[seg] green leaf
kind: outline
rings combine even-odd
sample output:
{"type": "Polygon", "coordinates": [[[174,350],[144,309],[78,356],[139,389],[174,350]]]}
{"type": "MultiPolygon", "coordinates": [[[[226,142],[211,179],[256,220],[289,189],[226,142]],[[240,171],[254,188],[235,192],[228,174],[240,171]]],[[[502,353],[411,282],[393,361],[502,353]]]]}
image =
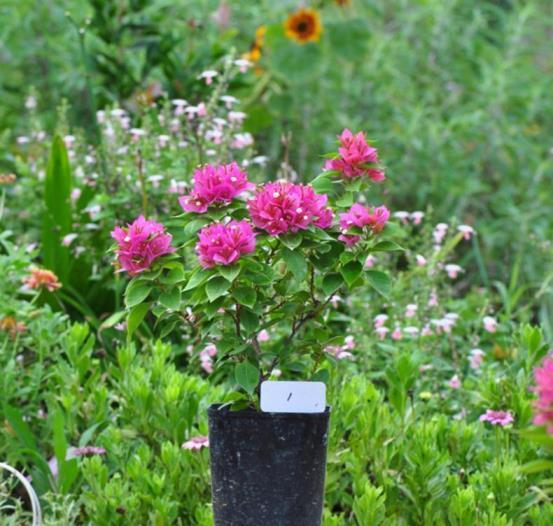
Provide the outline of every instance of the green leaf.
{"type": "Polygon", "coordinates": [[[103,330],[110,328],[117,324],[126,314],[126,312],[124,311],[121,311],[114,313],[104,320],[101,324],[99,328],[100,331],[103,330]]]}
{"type": "Polygon", "coordinates": [[[344,281],[341,275],[337,273],[327,274],[323,279],[322,286],[323,292],[328,296],[332,294],[344,284],[344,281]]]}
{"type": "Polygon", "coordinates": [[[249,362],[245,361],[240,363],[235,366],[234,372],[235,380],[244,390],[250,394],[252,394],[257,386],[259,379],[260,374],[258,368],[249,362]]]}
{"type": "Polygon", "coordinates": [[[23,419],[20,411],[12,406],[6,404],[4,408],[6,420],[7,420],[22,444],[28,449],[34,451],[39,452],[35,438],[28,424],[23,419]]]}
{"type": "Polygon", "coordinates": [[[159,303],[171,310],[179,310],[180,306],[181,298],[181,292],[179,288],[175,287],[170,290],[163,293],[159,296],[159,303]]]}
{"type": "Polygon", "coordinates": [[[181,282],[185,280],[185,273],[181,264],[179,266],[172,268],[165,276],[161,277],[160,282],[167,285],[173,285],[181,282]]]}
{"type": "Polygon", "coordinates": [[[286,264],[289,269],[298,280],[304,279],[307,274],[307,263],[305,258],[302,253],[298,251],[294,251],[287,248],[282,249],[282,256],[286,264]]]}
{"type": "Polygon", "coordinates": [[[232,293],[233,296],[239,304],[244,305],[249,307],[253,307],[257,299],[257,295],[256,290],[250,287],[245,287],[244,286],[235,288],[232,293]]]}
{"type": "Polygon", "coordinates": [[[143,302],[148,296],[152,288],[152,283],[140,280],[132,280],[127,287],[125,293],[125,305],[129,308],[133,307],[138,304],[143,302]]]}
{"type": "Polygon", "coordinates": [[[150,303],[141,303],[132,308],[127,318],[127,335],[129,339],[135,331],[143,321],[150,307],[150,303]]]}
{"type": "Polygon", "coordinates": [[[368,270],[364,273],[369,284],[380,294],[385,297],[389,296],[391,285],[391,281],[389,275],[381,271],[375,270],[368,270]]]}
{"type": "Polygon", "coordinates": [[[355,194],[351,192],[346,192],[345,194],[336,201],[336,206],[337,206],[341,208],[347,208],[352,206],[352,205],[355,201],[355,194]]]}
{"type": "Polygon", "coordinates": [[[192,237],[204,226],[210,222],[209,218],[204,217],[202,218],[193,219],[188,222],[184,228],[184,233],[186,238],[192,237]]]}
{"type": "Polygon", "coordinates": [[[213,275],[212,271],[206,269],[202,269],[195,272],[191,275],[189,280],[184,289],[184,291],[192,290],[202,284],[209,279],[209,277],[213,275]]]}
{"type": "Polygon", "coordinates": [[[319,381],[324,383],[328,383],[330,376],[328,369],[320,369],[311,377],[311,381],[319,381]]]}
{"type": "Polygon", "coordinates": [[[377,252],[398,251],[402,251],[406,250],[395,242],[390,240],[385,240],[381,241],[371,248],[371,252],[377,252]]]}
{"type": "Polygon", "coordinates": [[[334,186],[331,178],[326,171],[315,178],[311,183],[311,185],[317,193],[323,194],[329,194],[334,190],[334,186]]]}
{"type": "Polygon", "coordinates": [[[220,275],[222,275],[225,279],[231,283],[235,280],[238,275],[240,274],[241,268],[237,263],[233,265],[227,266],[222,265],[218,267],[218,271],[220,275]]]}
{"type": "Polygon", "coordinates": [[[248,309],[242,308],[244,309],[240,309],[240,322],[243,327],[248,334],[250,334],[255,331],[259,326],[259,317],[255,313],[248,309]]]}
{"type": "Polygon", "coordinates": [[[226,279],[220,276],[217,276],[208,281],[206,285],[206,293],[208,298],[210,302],[212,302],[226,293],[232,284],[226,279]]]}
{"type": "Polygon", "coordinates": [[[363,270],[362,264],[357,261],[351,261],[341,267],[340,271],[349,288],[357,281],[360,276],[363,270]]]}
{"type": "Polygon", "coordinates": [[[290,233],[280,236],[280,240],[288,249],[293,250],[301,245],[303,237],[300,233],[290,233]]]}
{"type": "Polygon", "coordinates": [[[63,237],[71,232],[72,224],[71,196],[72,182],[69,161],[64,142],[60,136],[56,136],[53,142],[47,166],[44,184],[44,197],[45,211],[42,221],[42,245],[44,265],[55,272],[62,282],[67,282],[71,265],[70,250],[62,244],[63,237]]]}

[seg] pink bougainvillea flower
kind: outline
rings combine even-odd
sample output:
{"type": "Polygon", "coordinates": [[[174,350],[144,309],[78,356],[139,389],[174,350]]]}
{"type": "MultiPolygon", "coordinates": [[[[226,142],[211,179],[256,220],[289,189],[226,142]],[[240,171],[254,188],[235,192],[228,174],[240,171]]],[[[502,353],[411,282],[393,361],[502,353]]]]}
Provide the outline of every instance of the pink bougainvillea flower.
{"type": "Polygon", "coordinates": [[[209,440],[207,436],[197,436],[191,438],[182,444],[182,449],[195,450],[200,450],[205,447],[209,447],[209,440]]]}
{"type": "Polygon", "coordinates": [[[118,242],[118,247],[116,251],[121,269],[128,272],[132,276],[136,275],[150,268],[152,264],[157,258],[175,251],[171,246],[172,236],[166,232],[164,226],[154,221],[147,220],[141,215],[132,223],[123,228],[117,227],[112,231],[111,236],[118,242]]]}
{"type": "Polygon", "coordinates": [[[368,144],[363,131],[354,135],[349,129],[344,129],[342,133],[339,137],[340,145],[337,158],[327,160],[324,166],[325,170],[332,170],[340,172],[345,178],[353,178],[366,175],[375,182],[382,182],[385,178],[384,172],[378,168],[378,153],[376,149],[368,144]]]}
{"type": "Polygon", "coordinates": [[[550,356],[544,359],[542,366],[534,370],[534,374],[536,385],[535,389],[538,399],[535,403],[534,407],[535,411],[535,415],[533,421],[534,424],[540,426],[545,425],[548,433],[553,436],[553,358],[550,356]]]}
{"type": "Polygon", "coordinates": [[[250,224],[245,220],[239,221],[233,220],[226,224],[216,223],[204,227],[199,233],[199,240],[196,246],[196,251],[198,255],[200,263],[204,268],[211,268],[217,265],[230,265],[236,262],[243,254],[247,254],[254,251],[256,245],[255,234],[250,224]]]}
{"type": "Polygon", "coordinates": [[[52,271],[45,269],[41,269],[33,266],[30,270],[30,275],[23,279],[23,283],[27,288],[36,289],[44,288],[51,292],[55,291],[61,287],[61,283],[59,281],[57,276],[52,271]]]}
{"type": "Polygon", "coordinates": [[[210,165],[206,165],[197,169],[194,174],[194,186],[190,195],[180,196],[179,202],[184,211],[188,212],[203,213],[207,211],[208,207],[214,204],[221,204],[225,205],[231,202],[237,196],[243,192],[256,187],[248,181],[246,172],[242,171],[235,161],[229,164],[216,166],[210,165]]]}
{"type": "Polygon", "coordinates": [[[271,235],[275,236],[288,232],[296,232],[307,229],[312,225],[324,229],[331,226],[333,219],[333,212],[327,205],[328,196],[317,194],[310,185],[296,184],[289,182],[274,182],[266,184],[258,190],[253,198],[248,202],[248,206],[252,220],[255,226],[266,231],[271,235]]]}
{"type": "Polygon", "coordinates": [[[514,422],[514,418],[511,412],[507,411],[497,411],[489,409],[485,413],[480,416],[479,420],[483,422],[486,421],[494,425],[499,425],[503,427],[514,422]]]}
{"type": "Polygon", "coordinates": [[[359,241],[360,236],[347,234],[348,229],[355,227],[363,229],[367,227],[375,234],[381,231],[384,227],[390,216],[389,210],[384,206],[375,207],[369,209],[357,203],[352,206],[348,212],[340,213],[340,226],[342,229],[342,235],[338,238],[349,246],[353,245],[359,241]]]}

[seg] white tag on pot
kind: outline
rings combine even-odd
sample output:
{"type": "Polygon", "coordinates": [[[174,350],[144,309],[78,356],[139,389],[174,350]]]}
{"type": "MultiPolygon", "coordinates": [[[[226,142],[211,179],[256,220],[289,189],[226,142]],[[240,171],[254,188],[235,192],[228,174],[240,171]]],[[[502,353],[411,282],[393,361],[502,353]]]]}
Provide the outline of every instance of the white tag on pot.
{"type": "Polygon", "coordinates": [[[261,410],[265,412],[284,413],[321,413],[325,411],[326,405],[326,385],[322,382],[294,381],[266,381],[261,384],[260,399],[261,410]]]}

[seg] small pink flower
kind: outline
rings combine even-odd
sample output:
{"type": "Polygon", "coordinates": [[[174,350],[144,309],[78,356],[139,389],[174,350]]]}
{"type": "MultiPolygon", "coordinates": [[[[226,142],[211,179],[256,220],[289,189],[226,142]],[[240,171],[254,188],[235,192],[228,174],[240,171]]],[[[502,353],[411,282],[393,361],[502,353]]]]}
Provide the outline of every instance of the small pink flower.
{"type": "Polygon", "coordinates": [[[357,236],[347,235],[341,234],[338,238],[338,240],[344,243],[348,248],[353,246],[361,240],[361,236],[357,236]]]}
{"type": "Polygon", "coordinates": [[[354,135],[349,129],[344,129],[342,133],[339,137],[340,143],[339,152],[339,156],[325,162],[324,170],[334,170],[339,172],[346,178],[352,178],[367,175],[373,182],[382,182],[385,178],[384,172],[378,168],[378,153],[376,149],[370,146],[367,142],[363,132],[360,132],[354,135]]]}
{"type": "Polygon", "coordinates": [[[456,373],[448,382],[448,386],[452,389],[459,389],[461,386],[461,382],[457,374],[456,373]]]}
{"type": "Polygon", "coordinates": [[[464,272],[463,268],[458,265],[454,264],[448,264],[444,266],[449,278],[454,279],[456,279],[460,273],[464,272]]]}
{"type": "Polygon", "coordinates": [[[448,225],[445,223],[441,223],[437,224],[433,233],[434,242],[438,245],[440,245],[447,233],[448,229],[448,225]]]}
{"type": "Polygon", "coordinates": [[[469,365],[471,369],[476,370],[480,369],[481,366],[483,362],[484,352],[480,349],[474,349],[470,351],[469,361],[469,365]]]}
{"type": "Polygon", "coordinates": [[[463,233],[463,238],[466,240],[470,240],[471,238],[474,234],[474,230],[471,226],[467,225],[459,225],[457,229],[459,232],[463,233]]]}
{"type": "Polygon", "coordinates": [[[252,220],[255,226],[266,231],[271,235],[275,236],[288,232],[296,232],[307,229],[312,225],[319,228],[325,229],[331,226],[333,219],[333,212],[327,205],[327,196],[316,194],[311,186],[286,182],[275,182],[266,184],[258,190],[253,198],[248,202],[248,206],[252,220]]]}
{"type": "Polygon", "coordinates": [[[247,132],[243,133],[238,133],[234,135],[232,143],[232,147],[238,149],[243,149],[253,144],[253,137],[250,133],[247,132]]]}
{"type": "Polygon", "coordinates": [[[430,294],[428,304],[428,306],[432,307],[433,306],[437,306],[439,303],[437,294],[435,290],[432,290],[430,294]]]}
{"type": "Polygon", "coordinates": [[[377,335],[380,340],[384,340],[387,334],[390,330],[389,328],[382,326],[376,328],[375,331],[377,335]]]}
{"type": "Polygon", "coordinates": [[[384,206],[375,207],[369,209],[357,203],[352,206],[348,212],[340,213],[340,226],[342,229],[342,235],[340,239],[350,246],[360,240],[360,236],[347,234],[348,230],[352,228],[358,228],[362,229],[366,227],[374,234],[379,233],[384,227],[389,218],[390,214],[389,210],[384,206]]]}
{"type": "Polygon", "coordinates": [[[402,223],[406,225],[408,224],[408,220],[410,216],[409,212],[405,211],[396,211],[393,215],[395,218],[399,219],[402,223]]]}
{"type": "Polygon", "coordinates": [[[247,72],[248,68],[252,65],[252,62],[248,60],[244,59],[238,59],[234,61],[234,64],[238,67],[240,72],[243,73],[247,72]]]}
{"type": "Polygon", "coordinates": [[[215,166],[209,164],[197,169],[194,174],[194,186],[190,195],[182,196],[179,199],[179,203],[185,212],[190,212],[203,213],[207,211],[208,207],[215,204],[225,205],[231,202],[237,196],[247,190],[254,188],[254,185],[248,181],[246,172],[242,171],[235,161],[230,164],[215,166]]]}
{"type": "Polygon", "coordinates": [[[191,438],[187,441],[182,444],[182,449],[193,450],[200,450],[205,447],[209,447],[209,440],[207,436],[197,436],[191,438]]]}
{"type": "Polygon", "coordinates": [[[198,78],[200,79],[204,79],[206,85],[211,85],[213,81],[213,80],[218,74],[218,72],[213,70],[207,70],[202,72],[198,78]]]}
{"type": "Polygon", "coordinates": [[[497,322],[495,318],[488,316],[483,317],[483,322],[484,328],[487,332],[491,333],[495,333],[497,330],[497,322]]]}
{"type": "Polygon", "coordinates": [[[407,318],[411,318],[415,316],[416,316],[416,314],[418,307],[416,304],[408,304],[406,307],[405,317],[407,318]]]}
{"type": "Polygon", "coordinates": [[[376,258],[372,255],[368,255],[366,259],[365,258],[364,267],[367,268],[373,268],[376,262],[376,258]]]}
{"type": "Polygon", "coordinates": [[[493,425],[499,425],[503,427],[508,425],[514,422],[514,418],[511,412],[507,411],[497,411],[489,409],[484,413],[480,416],[479,421],[483,422],[487,421],[493,425]]]}
{"type": "Polygon", "coordinates": [[[355,343],[354,336],[350,335],[349,335],[345,337],[344,344],[342,348],[345,350],[353,350],[355,347],[355,343]]]}
{"type": "Polygon", "coordinates": [[[116,251],[121,269],[128,272],[132,276],[136,275],[150,268],[154,260],[166,254],[172,253],[176,250],[171,246],[172,236],[166,233],[164,226],[154,221],[147,220],[141,215],[131,224],[126,227],[117,227],[112,231],[111,235],[118,243],[118,247],[116,251]]]}
{"type": "Polygon", "coordinates": [[[62,239],[62,245],[66,247],[70,246],[74,240],[78,237],[78,234],[74,233],[72,233],[65,235],[62,239]]]}
{"type": "Polygon", "coordinates": [[[402,339],[402,332],[400,328],[396,326],[391,335],[391,337],[392,339],[397,341],[402,339]]]}
{"type": "Polygon", "coordinates": [[[265,329],[264,329],[260,331],[257,336],[257,340],[260,342],[266,342],[270,340],[270,336],[267,330],[265,329]]]}
{"type": "Polygon", "coordinates": [[[422,330],[421,332],[421,336],[429,336],[433,335],[433,332],[430,326],[429,325],[425,325],[422,330]]]}
{"type": "Polygon", "coordinates": [[[410,214],[410,218],[416,226],[421,224],[425,214],[421,211],[415,211],[410,214]]]}
{"type": "Polygon", "coordinates": [[[427,261],[425,257],[421,255],[416,255],[416,259],[417,265],[421,267],[426,265],[427,263],[427,261]]]}
{"type": "Polygon", "coordinates": [[[197,109],[197,116],[200,117],[205,117],[207,114],[207,109],[205,103],[202,102],[198,104],[197,109]]]}
{"type": "Polygon", "coordinates": [[[226,224],[215,223],[205,227],[199,232],[199,240],[196,246],[196,251],[198,255],[200,263],[204,268],[211,268],[217,265],[230,265],[234,263],[244,254],[252,253],[255,249],[256,243],[255,238],[255,234],[251,226],[246,220],[238,221],[233,220],[226,224]]]}
{"type": "Polygon", "coordinates": [[[375,329],[383,326],[388,319],[388,315],[384,314],[380,314],[374,317],[374,325],[375,329]]]}
{"type": "Polygon", "coordinates": [[[534,368],[535,384],[536,382],[535,392],[538,397],[534,405],[535,413],[533,423],[538,426],[545,425],[548,433],[553,436],[553,359],[549,356],[544,359],[541,368],[534,368]]]}

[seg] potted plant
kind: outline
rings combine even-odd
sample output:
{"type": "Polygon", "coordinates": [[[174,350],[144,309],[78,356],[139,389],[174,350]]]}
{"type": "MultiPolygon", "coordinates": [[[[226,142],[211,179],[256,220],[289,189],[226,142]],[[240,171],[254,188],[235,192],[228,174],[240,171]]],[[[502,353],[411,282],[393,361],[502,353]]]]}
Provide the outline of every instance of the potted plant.
{"type": "Polygon", "coordinates": [[[310,184],[298,184],[284,179],[255,186],[237,163],[197,168],[190,193],[179,198],[184,214],[171,221],[173,236],[160,224],[141,217],[126,227],[117,227],[112,234],[116,241],[117,265],[133,277],[126,289],[127,329],[130,338],[148,315],[160,335],[204,349],[204,368],[213,374],[214,380],[227,380],[238,387],[228,403],[211,406],[208,410],[215,525],[281,524],[320,525],[322,510],[329,408],[319,413],[266,413],[259,410],[260,385],[266,380],[274,377],[327,381],[329,364],[341,357],[344,340],[343,328],[328,325],[330,306],[340,289],[350,290],[367,283],[385,295],[390,283],[387,274],[364,265],[371,252],[398,250],[397,244],[385,238],[384,230],[390,214],[385,206],[365,206],[357,201],[371,183],[385,180],[378,163],[377,150],[368,144],[363,134],[345,130],[339,137],[339,151],[328,155],[324,172],[310,184]]]}

